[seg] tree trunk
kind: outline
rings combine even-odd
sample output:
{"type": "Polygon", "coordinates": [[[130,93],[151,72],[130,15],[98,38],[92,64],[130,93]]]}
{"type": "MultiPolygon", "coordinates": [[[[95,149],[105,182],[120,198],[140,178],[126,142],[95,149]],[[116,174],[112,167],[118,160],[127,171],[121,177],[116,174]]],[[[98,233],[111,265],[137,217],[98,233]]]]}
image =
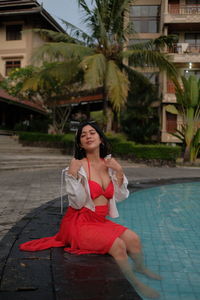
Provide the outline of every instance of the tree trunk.
{"type": "Polygon", "coordinates": [[[108,99],[108,97],[105,91],[103,93],[103,100],[104,98],[103,107],[103,113],[106,118],[106,122],[104,130],[106,132],[111,132],[112,128],[112,115],[110,113],[110,109],[108,99]]]}
{"type": "Polygon", "coordinates": [[[106,132],[110,132],[112,131],[113,117],[113,113],[111,108],[107,106],[106,111],[106,122],[107,120],[106,125],[106,132]]]}
{"type": "Polygon", "coordinates": [[[113,119],[112,130],[115,132],[119,132],[119,128],[120,130],[119,125],[119,114],[115,111],[113,111],[113,117],[114,115],[113,119]]]}
{"type": "Polygon", "coordinates": [[[190,146],[186,146],[184,154],[184,162],[190,162],[190,146]]]}

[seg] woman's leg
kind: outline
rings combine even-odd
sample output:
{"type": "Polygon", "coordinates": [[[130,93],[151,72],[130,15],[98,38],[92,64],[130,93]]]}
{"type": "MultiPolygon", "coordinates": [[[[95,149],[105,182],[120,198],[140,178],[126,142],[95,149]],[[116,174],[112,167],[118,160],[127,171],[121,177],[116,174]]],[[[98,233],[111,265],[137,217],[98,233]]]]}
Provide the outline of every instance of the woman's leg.
{"type": "Polygon", "coordinates": [[[133,286],[136,290],[144,296],[150,298],[158,298],[160,294],[151,288],[145,285],[137,279],[129,263],[128,262],[128,258],[126,245],[124,241],[120,238],[117,238],[114,242],[112,246],[109,251],[109,254],[113,256],[120,268],[123,273],[127,279],[133,286]]]}
{"type": "Polygon", "coordinates": [[[135,271],[138,272],[139,272],[149,277],[150,278],[158,280],[161,280],[161,277],[145,267],[141,244],[139,236],[134,232],[128,229],[119,237],[124,241],[127,251],[129,255],[133,260],[135,264],[135,271]]]}

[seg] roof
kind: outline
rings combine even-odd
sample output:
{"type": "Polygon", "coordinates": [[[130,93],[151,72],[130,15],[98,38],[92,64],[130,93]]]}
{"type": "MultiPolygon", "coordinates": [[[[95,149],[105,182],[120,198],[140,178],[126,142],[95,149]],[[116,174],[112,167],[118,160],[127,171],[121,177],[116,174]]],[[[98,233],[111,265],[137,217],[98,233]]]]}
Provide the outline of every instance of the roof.
{"type": "MultiPolygon", "coordinates": [[[[102,102],[103,98],[103,94],[101,93],[99,93],[99,94],[83,96],[76,97],[72,97],[69,99],[61,99],[56,101],[56,105],[59,106],[64,106],[72,104],[76,104],[92,102],[92,103],[97,102],[102,102]]],[[[51,104],[48,105],[51,106],[51,104]]],[[[55,106],[55,101],[54,104],[55,106]]]]}
{"type": "Polygon", "coordinates": [[[34,14],[38,14],[43,18],[50,24],[53,26],[56,31],[63,32],[65,33],[65,31],[48,12],[44,9],[42,5],[41,5],[35,0],[12,0],[10,1],[0,0],[0,17],[6,16],[25,15],[34,14]]]}
{"type": "Polygon", "coordinates": [[[41,104],[37,103],[27,100],[22,100],[18,98],[8,94],[5,90],[1,89],[0,90],[0,102],[6,102],[15,105],[19,106],[35,111],[43,114],[47,114],[47,111],[41,104]]]}

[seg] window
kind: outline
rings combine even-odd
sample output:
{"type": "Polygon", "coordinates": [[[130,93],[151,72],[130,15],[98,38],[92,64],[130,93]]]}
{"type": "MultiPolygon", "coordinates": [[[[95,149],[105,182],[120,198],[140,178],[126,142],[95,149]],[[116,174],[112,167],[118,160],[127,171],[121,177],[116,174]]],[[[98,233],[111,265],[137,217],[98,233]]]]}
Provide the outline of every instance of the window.
{"type": "Polygon", "coordinates": [[[200,4],[200,0],[186,0],[186,4],[200,4]]]}
{"type": "Polygon", "coordinates": [[[130,20],[133,26],[133,28],[136,32],[141,33],[155,33],[159,32],[160,9],[160,6],[156,5],[146,6],[145,5],[141,6],[133,5],[130,9],[130,20]]]}
{"type": "Polygon", "coordinates": [[[20,68],[21,66],[21,61],[19,60],[9,60],[5,62],[5,75],[8,76],[10,71],[16,68],[20,68]]]}
{"type": "Polygon", "coordinates": [[[169,113],[170,112],[166,112],[166,131],[171,133],[175,133],[177,129],[177,115],[169,113]]]}
{"type": "Polygon", "coordinates": [[[196,33],[185,33],[185,42],[189,43],[190,45],[199,46],[200,46],[200,32],[196,33]]]}
{"type": "Polygon", "coordinates": [[[21,33],[22,29],[22,25],[20,24],[16,24],[14,25],[7,25],[6,28],[6,39],[7,41],[14,40],[20,40],[22,39],[22,35],[21,33]]]}
{"type": "Polygon", "coordinates": [[[188,48],[187,50],[192,53],[200,53],[200,32],[195,32],[197,33],[185,33],[185,42],[189,44],[188,48]]]}

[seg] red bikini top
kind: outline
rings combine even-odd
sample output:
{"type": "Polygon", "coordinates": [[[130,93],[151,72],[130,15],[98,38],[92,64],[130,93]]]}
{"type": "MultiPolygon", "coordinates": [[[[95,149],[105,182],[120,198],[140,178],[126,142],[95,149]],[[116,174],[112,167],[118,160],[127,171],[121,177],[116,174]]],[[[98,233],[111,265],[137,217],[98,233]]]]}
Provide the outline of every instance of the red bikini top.
{"type": "Polygon", "coordinates": [[[100,184],[92,180],[90,180],[90,163],[88,159],[87,158],[88,166],[89,176],[88,185],[89,183],[90,192],[92,200],[93,200],[102,195],[106,198],[109,199],[111,199],[113,197],[114,191],[114,187],[112,181],[110,181],[110,182],[105,190],[100,186],[100,184]]]}

